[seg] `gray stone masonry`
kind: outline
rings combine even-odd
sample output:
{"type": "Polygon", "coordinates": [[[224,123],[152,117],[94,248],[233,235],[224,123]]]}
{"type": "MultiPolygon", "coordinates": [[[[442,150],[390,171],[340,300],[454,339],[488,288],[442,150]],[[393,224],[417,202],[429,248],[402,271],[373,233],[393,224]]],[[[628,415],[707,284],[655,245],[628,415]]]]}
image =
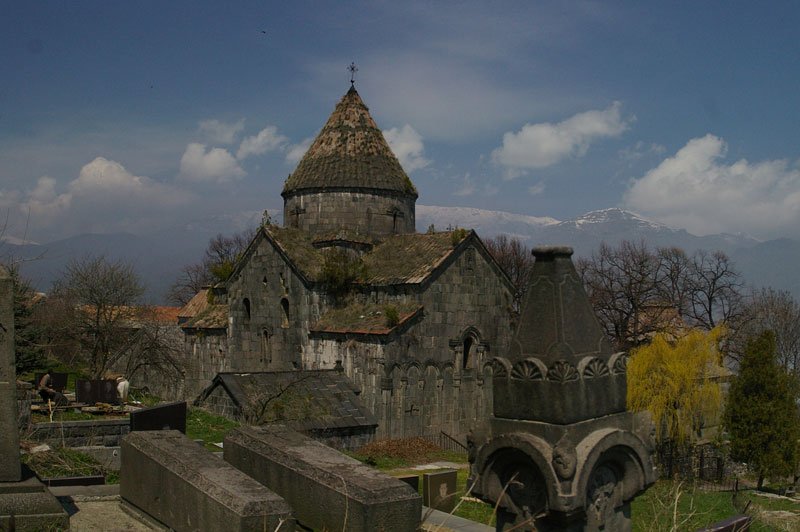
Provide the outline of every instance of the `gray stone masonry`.
{"type": "Polygon", "coordinates": [[[0,267],[0,530],[10,530],[11,515],[15,515],[15,528],[16,532],[47,530],[69,530],[69,517],[55,498],[27,467],[22,467],[20,463],[14,342],[13,299],[13,282],[6,272],[0,267]]]}
{"type": "Polygon", "coordinates": [[[14,344],[13,291],[13,281],[4,270],[0,270],[0,482],[7,481],[13,482],[21,480],[21,472],[19,456],[19,439],[17,423],[17,401],[14,344]]]}
{"type": "Polygon", "coordinates": [[[630,501],[655,482],[653,426],[648,412],[626,412],[626,354],[612,353],[571,260],[572,248],[553,246],[534,248],[535,261],[518,328],[508,351],[493,358],[493,416],[473,430],[469,437],[470,483],[476,483],[472,494],[498,507],[496,531],[583,532],[606,531],[631,532],[630,501]]]}
{"type": "Polygon", "coordinates": [[[315,530],[346,530],[350,532],[415,532],[420,522],[421,497],[405,483],[390,477],[328,447],[281,425],[254,427],[240,427],[228,433],[224,441],[224,456],[225,460],[284,497],[294,510],[299,524],[315,530]]]}
{"type": "Polygon", "coordinates": [[[32,425],[31,439],[42,441],[54,446],[65,447],[96,446],[119,446],[123,436],[130,432],[130,420],[126,417],[119,419],[105,419],[78,421],[40,422],[32,425]]]}
{"type": "Polygon", "coordinates": [[[289,505],[280,497],[237,469],[213,456],[196,443],[177,430],[132,432],[123,438],[120,492],[122,499],[177,532],[204,531],[291,532],[296,528],[289,505]]]}

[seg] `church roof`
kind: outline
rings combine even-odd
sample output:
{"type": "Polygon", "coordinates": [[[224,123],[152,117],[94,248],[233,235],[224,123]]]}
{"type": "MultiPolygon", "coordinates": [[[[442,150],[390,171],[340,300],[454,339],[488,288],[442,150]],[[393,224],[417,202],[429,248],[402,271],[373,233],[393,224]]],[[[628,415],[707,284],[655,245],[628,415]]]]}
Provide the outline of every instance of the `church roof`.
{"type": "Polygon", "coordinates": [[[221,386],[238,407],[244,409],[260,397],[278,397],[284,394],[281,401],[275,400],[276,422],[283,422],[296,430],[307,431],[371,427],[378,425],[375,417],[358,397],[359,391],[344,374],[336,370],[294,370],[241,373],[218,373],[210,385],[194,403],[201,405],[217,386],[221,386]]]}
{"type": "Polygon", "coordinates": [[[202,289],[178,312],[177,317],[178,324],[183,328],[188,329],[223,329],[227,326],[228,318],[228,305],[214,304],[209,301],[208,289],[202,289]]]}
{"type": "MultiPolygon", "coordinates": [[[[366,272],[365,277],[358,284],[376,285],[421,284],[452,255],[466,237],[475,233],[459,230],[457,232],[444,232],[429,234],[410,234],[396,235],[379,242],[368,252],[361,256],[366,272]]],[[[265,234],[277,245],[287,258],[308,281],[321,281],[322,268],[325,261],[324,252],[315,245],[316,237],[297,228],[270,226],[265,229],[265,234]]]]}
{"type": "Polygon", "coordinates": [[[325,125],[301,160],[294,172],[287,179],[282,194],[285,198],[298,190],[328,188],[362,188],[393,191],[417,196],[417,191],[389,146],[354,87],[351,86],[333,112],[325,125]]]}

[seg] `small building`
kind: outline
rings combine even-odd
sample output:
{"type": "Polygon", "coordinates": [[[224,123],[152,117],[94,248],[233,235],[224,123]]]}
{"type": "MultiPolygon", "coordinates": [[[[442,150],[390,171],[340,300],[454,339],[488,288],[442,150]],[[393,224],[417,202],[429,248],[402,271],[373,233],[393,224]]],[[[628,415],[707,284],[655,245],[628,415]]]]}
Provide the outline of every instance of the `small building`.
{"type": "Polygon", "coordinates": [[[250,424],[277,422],[284,424],[317,440],[341,449],[356,449],[373,440],[378,420],[358,398],[359,392],[341,371],[335,370],[309,370],[275,371],[248,373],[219,373],[194,404],[219,415],[250,424]]]}
{"type": "Polygon", "coordinates": [[[377,437],[449,434],[463,440],[473,421],[491,412],[491,352],[503,353],[509,346],[513,313],[513,285],[473,230],[415,233],[415,203],[418,193],[385,140],[354,87],[349,89],[284,186],[284,226],[262,224],[227,281],[201,292],[180,312],[179,321],[185,335],[186,397],[197,397],[220,372],[327,371],[340,365],[366,407],[378,419],[377,437]]]}

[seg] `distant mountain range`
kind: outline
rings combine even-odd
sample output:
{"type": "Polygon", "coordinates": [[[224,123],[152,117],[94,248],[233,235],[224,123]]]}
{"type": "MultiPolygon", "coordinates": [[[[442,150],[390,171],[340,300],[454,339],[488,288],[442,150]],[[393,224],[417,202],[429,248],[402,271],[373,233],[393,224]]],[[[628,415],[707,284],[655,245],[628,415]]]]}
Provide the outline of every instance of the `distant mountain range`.
{"type": "MultiPolygon", "coordinates": [[[[424,232],[431,224],[439,231],[457,227],[472,228],[483,238],[503,233],[517,237],[529,246],[545,244],[561,244],[573,246],[577,256],[588,256],[602,241],[614,246],[624,240],[644,241],[652,248],[672,246],[679,247],[690,253],[698,249],[721,250],[729,255],[748,283],[754,286],[769,286],[790,291],[800,299],[800,277],[796,265],[800,263],[800,241],[785,238],[763,242],[746,235],[722,234],[698,236],[651,221],[631,212],[615,208],[593,211],[567,221],[472,208],[417,205],[416,218],[417,231],[424,232]]],[[[200,260],[210,238],[218,234],[229,235],[257,225],[261,220],[262,212],[249,211],[232,215],[203,218],[147,235],[135,235],[123,233],[82,235],[44,244],[28,244],[7,239],[0,244],[0,254],[25,260],[21,269],[39,291],[47,291],[68,261],[90,254],[100,254],[132,262],[147,286],[146,298],[149,303],[164,304],[168,288],[178,276],[182,267],[200,260]]],[[[282,223],[278,215],[272,219],[274,223],[282,223]]]]}

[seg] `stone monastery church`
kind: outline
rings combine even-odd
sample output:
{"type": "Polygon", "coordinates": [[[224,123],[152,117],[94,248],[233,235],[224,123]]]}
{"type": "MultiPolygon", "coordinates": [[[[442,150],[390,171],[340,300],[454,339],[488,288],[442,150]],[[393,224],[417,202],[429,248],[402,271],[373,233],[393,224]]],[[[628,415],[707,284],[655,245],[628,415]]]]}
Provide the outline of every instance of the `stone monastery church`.
{"type": "Polygon", "coordinates": [[[284,225],[262,224],[228,280],[201,292],[182,310],[178,320],[185,339],[184,397],[193,398],[204,391],[207,400],[214,381],[233,396],[234,375],[277,374],[288,382],[303,372],[339,372],[372,416],[374,436],[380,438],[446,433],[462,441],[474,420],[491,414],[491,358],[507,351],[512,333],[512,284],[473,231],[415,233],[415,204],[418,192],[387,143],[355,88],[351,86],[284,186],[284,225]]]}

